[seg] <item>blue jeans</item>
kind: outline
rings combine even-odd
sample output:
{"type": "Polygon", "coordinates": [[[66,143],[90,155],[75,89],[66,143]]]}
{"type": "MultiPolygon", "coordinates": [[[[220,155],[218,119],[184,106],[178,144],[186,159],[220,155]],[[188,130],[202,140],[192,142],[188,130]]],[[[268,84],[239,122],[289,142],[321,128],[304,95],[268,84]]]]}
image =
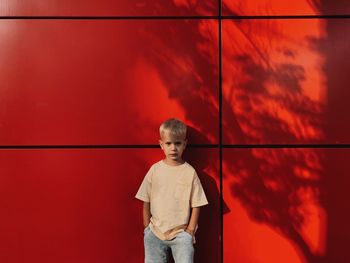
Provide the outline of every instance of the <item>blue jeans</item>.
{"type": "Polygon", "coordinates": [[[153,234],[153,233],[148,226],[144,231],[145,260],[145,263],[166,263],[168,259],[168,250],[171,249],[175,262],[176,263],[193,263],[194,249],[192,236],[188,233],[184,231],[179,233],[174,239],[170,240],[161,240],[153,234]]]}

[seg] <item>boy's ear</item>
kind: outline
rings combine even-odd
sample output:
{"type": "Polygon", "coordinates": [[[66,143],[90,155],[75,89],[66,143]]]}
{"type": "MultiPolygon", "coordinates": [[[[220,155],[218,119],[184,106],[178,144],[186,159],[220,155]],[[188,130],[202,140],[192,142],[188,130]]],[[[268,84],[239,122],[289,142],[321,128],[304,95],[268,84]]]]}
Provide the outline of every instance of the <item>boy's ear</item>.
{"type": "Polygon", "coordinates": [[[162,150],[163,148],[163,144],[162,140],[159,140],[159,144],[161,148],[162,150]]]}
{"type": "Polygon", "coordinates": [[[188,140],[186,139],[185,138],[184,145],[186,148],[187,144],[188,140]]]}

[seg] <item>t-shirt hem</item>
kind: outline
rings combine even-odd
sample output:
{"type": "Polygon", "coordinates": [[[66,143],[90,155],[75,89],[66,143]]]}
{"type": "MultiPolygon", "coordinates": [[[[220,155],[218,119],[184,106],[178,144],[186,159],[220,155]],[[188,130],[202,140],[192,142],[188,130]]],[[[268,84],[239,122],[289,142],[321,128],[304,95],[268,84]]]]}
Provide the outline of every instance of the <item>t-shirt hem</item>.
{"type": "Polygon", "coordinates": [[[165,241],[166,240],[171,240],[175,238],[179,233],[184,231],[186,228],[187,224],[183,224],[169,229],[163,233],[159,228],[153,225],[152,221],[152,219],[149,226],[154,235],[155,235],[160,239],[165,241]]]}
{"type": "Polygon", "coordinates": [[[191,208],[199,207],[203,206],[208,205],[208,202],[201,202],[203,203],[199,203],[193,204],[192,203],[191,208]]]}
{"type": "Polygon", "coordinates": [[[149,202],[148,203],[151,201],[147,198],[142,196],[137,196],[136,194],[135,198],[145,202],[149,202]]]}

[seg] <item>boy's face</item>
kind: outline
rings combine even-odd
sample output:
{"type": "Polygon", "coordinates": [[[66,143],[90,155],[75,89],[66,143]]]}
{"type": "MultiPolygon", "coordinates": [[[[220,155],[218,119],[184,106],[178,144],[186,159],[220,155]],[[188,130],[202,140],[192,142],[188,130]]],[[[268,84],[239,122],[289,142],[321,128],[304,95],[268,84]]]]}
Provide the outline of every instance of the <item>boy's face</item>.
{"type": "Polygon", "coordinates": [[[187,140],[184,138],[171,136],[169,131],[165,130],[162,134],[159,143],[164,153],[167,160],[173,162],[178,162],[182,161],[182,156],[183,152],[185,149],[187,144],[187,140]]]}

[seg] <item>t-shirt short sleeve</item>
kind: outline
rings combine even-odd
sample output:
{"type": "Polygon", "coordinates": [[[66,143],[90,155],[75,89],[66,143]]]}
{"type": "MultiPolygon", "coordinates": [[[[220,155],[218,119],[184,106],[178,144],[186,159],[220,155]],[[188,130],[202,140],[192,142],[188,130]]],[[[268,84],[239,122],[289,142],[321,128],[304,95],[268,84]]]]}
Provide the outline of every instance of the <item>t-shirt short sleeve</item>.
{"type": "Polygon", "coordinates": [[[191,207],[197,207],[207,205],[208,203],[207,199],[204,192],[203,188],[196,172],[195,172],[192,184],[191,198],[190,203],[191,203],[191,207]]]}
{"type": "Polygon", "coordinates": [[[152,185],[152,181],[153,167],[153,165],[149,170],[144,178],[142,183],[135,197],[140,200],[146,202],[150,202],[150,197],[152,185]]]}

